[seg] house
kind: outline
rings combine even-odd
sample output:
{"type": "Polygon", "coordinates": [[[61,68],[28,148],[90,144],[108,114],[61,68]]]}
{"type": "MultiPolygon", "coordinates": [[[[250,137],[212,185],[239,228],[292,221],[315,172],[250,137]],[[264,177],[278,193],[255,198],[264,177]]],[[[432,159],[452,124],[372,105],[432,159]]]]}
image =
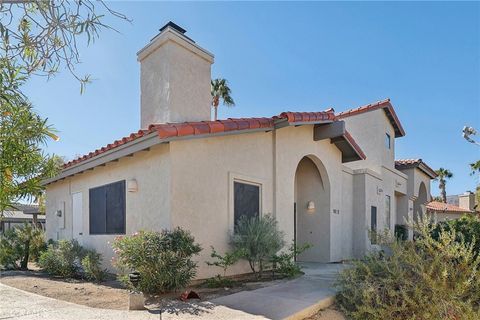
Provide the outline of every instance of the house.
{"type": "Polygon", "coordinates": [[[45,214],[39,210],[39,205],[15,204],[15,206],[3,212],[0,219],[0,234],[12,228],[23,226],[24,222],[36,224],[40,228],[44,229],[45,223],[45,214]]]}
{"type": "MultiPolygon", "coordinates": [[[[46,187],[47,237],[53,239],[76,239],[85,246],[95,248],[108,262],[113,253],[109,244],[117,235],[131,234],[139,230],[159,230],[180,227],[189,230],[204,249],[199,257],[198,278],[213,276],[216,271],[206,267],[210,245],[222,253],[229,249],[229,240],[236,222],[242,215],[255,216],[269,213],[275,216],[288,241],[313,244],[313,248],[296,257],[298,261],[335,262],[362,256],[377,245],[370,243],[368,229],[393,231],[395,224],[403,224],[405,219],[422,213],[422,205],[430,200],[430,180],[436,175],[423,161],[400,168],[395,163],[395,141],[406,134],[389,99],[337,114],[333,109],[316,112],[284,112],[272,117],[231,119],[211,121],[210,70],[215,57],[184,34],[185,30],[170,22],[138,54],[141,71],[141,122],[139,131],[65,164],[62,171],[55,177],[44,181],[46,187]]],[[[248,265],[240,263],[230,270],[232,274],[248,272],[248,265]]]]}
{"type": "Polygon", "coordinates": [[[435,214],[438,221],[450,220],[457,219],[461,217],[466,214],[476,214],[475,207],[475,194],[469,191],[468,191],[460,195],[450,196],[450,201],[454,202],[455,204],[439,202],[440,201],[432,201],[426,204],[426,209],[427,213],[431,214],[435,214]]]}

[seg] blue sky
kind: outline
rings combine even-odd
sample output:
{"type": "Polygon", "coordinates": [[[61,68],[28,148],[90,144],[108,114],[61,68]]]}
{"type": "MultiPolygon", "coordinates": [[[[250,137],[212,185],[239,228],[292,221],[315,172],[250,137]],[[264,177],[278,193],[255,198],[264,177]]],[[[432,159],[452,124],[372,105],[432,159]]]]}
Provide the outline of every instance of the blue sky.
{"type": "MultiPolygon", "coordinates": [[[[476,179],[469,175],[468,163],[480,158],[480,148],[466,142],[461,136],[461,128],[467,124],[480,129],[480,3],[463,3],[432,2],[412,3],[348,2],[262,3],[249,2],[239,3],[171,3],[137,2],[110,2],[112,8],[127,14],[132,23],[108,19],[121,33],[106,31],[91,47],[80,46],[83,62],[78,68],[79,74],[90,73],[95,80],[81,96],[78,84],[66,71],[47,82],[44,78],[36,78],[27,83],[26,90],[36,108],[59,132],[62,140],[48,144],[48,151],[70,158],[86,153],[137,130],[139,126],[139,67],[135,54],[157,33],[159,28],[170,20],[187,29],[187,35],[216,55],[211,77],[224,77],[229,80],[237,106],[233,108],[220,108],[219,117],[273,116],[283,111],[318,111],[331,107],[339,111],[390,97],[408,135],[396,140],[396,158],[422,158],[434,168],[445,167],[454,172],[454,178],[447,184],[447,193],[454,194],[474,189],[476,179]]],[[[433,184],[432,193],[438,194],[437,184],[433,184]]]]}

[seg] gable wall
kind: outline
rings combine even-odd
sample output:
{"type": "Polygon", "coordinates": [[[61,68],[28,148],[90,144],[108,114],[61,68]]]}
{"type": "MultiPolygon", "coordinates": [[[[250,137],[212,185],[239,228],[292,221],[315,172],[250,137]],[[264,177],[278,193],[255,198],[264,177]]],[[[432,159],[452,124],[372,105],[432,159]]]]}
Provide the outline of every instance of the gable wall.
{"type": "Polygon", "coordinates": [[[80,239],[86,247],[93,248],[103,254],[104,265],[110,267],[109,263],[113,253],[109,242],[113,241],[115,235],[89,235],[89,189],[122,180],[136,179],[138,184],[138,192],[126,192],[126,233],[130,234],[139,230],[161,230],[171,226],[169,193],[170,195],[169,144],[164,144],[153,147],[148,151],[139,152],[130,157],[121,158],[118,162],[112,162],[75,176],[54,183],[47,186],[46,213],[46,231],[48,239],[71,239],[78,236],[72,234],[73,227],[72,206],[72,193],[82,192],[83,207],[83,235],[80,239]],[[56,216],[56,212],[63,201],[65,205],[65,228],[61,228],[60,218],[56,216]]]}

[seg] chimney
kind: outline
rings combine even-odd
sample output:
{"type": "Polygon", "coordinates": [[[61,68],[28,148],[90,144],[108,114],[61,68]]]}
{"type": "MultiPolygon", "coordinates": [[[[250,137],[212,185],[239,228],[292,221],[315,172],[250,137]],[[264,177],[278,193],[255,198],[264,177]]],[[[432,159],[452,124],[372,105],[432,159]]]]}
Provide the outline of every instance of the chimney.
{"type": "Polygon", "coordinates": [[[475,206],[475,194],[470,191],[468,191],[463,194],[458,196],[459,200],[459,207],[465,209],[472,211],[474,210],[475,206]]]}
{"type": "Polygon", "coordinates": [[[203,121],[211,119],[211,95],[210,91],[211,71],[211,65],[214,60],[214,55],[197,45],[194,41],[185,35],[186,30],[170,21],[160,29],[160,33],[151,40],[152,41],[137,53],[137,59],[141,65],[141,128],[146,129],[151,124],[194,121],[203,121]]]}

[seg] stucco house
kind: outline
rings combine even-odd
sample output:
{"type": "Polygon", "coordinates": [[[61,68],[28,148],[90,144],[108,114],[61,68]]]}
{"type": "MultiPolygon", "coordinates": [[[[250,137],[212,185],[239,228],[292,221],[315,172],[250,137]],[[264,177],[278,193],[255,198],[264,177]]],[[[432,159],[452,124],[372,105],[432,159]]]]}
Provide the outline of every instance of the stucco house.
{"type": "MultiPolygon", "coordinates": [[[[94,248],[103,254],[107,267],[113,252],[108,242],[118,235],[130,234],[142,229],[153,230],[180,227],[190,230],[204,249],[199,257],[199,278],[213,276],[217,271],[207,267],[203,261],[209,260],[209,246],[222,253],[229,249],[229,239],[239,216],[274,215],[287,240],[313,244],[313,248],[296,258],[300,261],[335,262],[362,256],[373,247],[368,236],[368,229],[394,230],[395,224],[403,224],[404,219],[422,213],[422,205],[430,200],[430,181],[436,175],[422,160],[407,166],[395,161],[395,139],[406,135],[389,99],[339,113],[332,109],[316,112],[284,112],[272,117],[231,119],[211,121],[210,92],[211,66],[215,57],[184,34],[185,30],[169,22],[138,54],[141,70],[141,122],[139,131],[65,164],[59,175],[44,182],[46,189],[47,237],[54,239],[77,239],[85,246],[94,248]]],[[[243,273],[249,270],[246,264],[240,263],[231,269],[231,273],[243,273]]]]}
{"type": "Polygon", "coordinates": [[[430,214],[434,214],[437,220],[438,221],[451,220],[458,219],[466,214],[477,214],[476,210],[475,199],[475,194],[468,191],[463,194],[447,197],[447,204],[439,201],[432,201],[426,204],[426,212],[430,214]],[[449,201],[453,203],[448,203],[449,201]]]}

